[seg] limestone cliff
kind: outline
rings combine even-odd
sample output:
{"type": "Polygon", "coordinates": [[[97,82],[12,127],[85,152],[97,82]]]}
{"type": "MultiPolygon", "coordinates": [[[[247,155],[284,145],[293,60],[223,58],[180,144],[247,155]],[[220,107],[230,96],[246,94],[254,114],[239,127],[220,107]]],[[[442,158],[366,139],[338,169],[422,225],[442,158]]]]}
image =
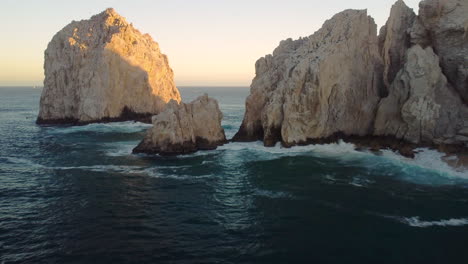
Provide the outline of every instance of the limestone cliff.
{"type": "Polygon", "coordinates": [[[72,22],[56,34],[46,48],[44,68],[45,72],[44,88],[40,102],[40,110],[37,123],[42,124],[67,123],[76,124],[105,121],[131,120],[145,118],[150,120],[151,115],[159,113],[170,100],[180,101],[180,96],[173,80],[173,72],[169,65],[167,57],[161,53],[158,44],[147,34],[142,34],[112,9],[107,10],[86,20],[72,22]]]}
{"type": "Polygon", "coordinates": [[[417,144],[425,143],[430,144],[453,144],[459,142],[468,142],[468,138],[464,139],[461,135],[457,135],[464,127],[464,120],[468,122],[468,108],[463,104],[461,99],[448,82],[439,65],[439,59],[430,46],[425,49],[418,45],[414,45],[407,53],[406,63],[397,75],[391,87],[389,96],[383,99],[380,105],[375,124],[375,134],[383,136],[390,135],[417,144]]]}
{"type": "Polygon", "coordinates": [[[261,139],[268,146],[274,145],[278,140],[287,145],[301,144],[311,139],[328,137],[340,132],[350,135],[365,135],[371,132],[375,113],[382,87],[381,77],[383,68],[378,46],[377,27],[365,10],[346,10],[325,22],[322,28],[309,37],[294,41],[290,40],[283,41],[273,54],[260,59],[256,62],[256,75],[251,86],[251,93],[246,102],[246,113],[241,127],[234,140],[246,141],[261,139]]]}
{"type": "Polygon", "coordinates": [[[440,59],[440,63],[444,74],[448,79],[449,83],[457,90],[466,104],[468,104],[468,0],[425,0],[420,3],[418,22],[414,27],[412,34],[414,36],[413,43],[422,45],[427,44],[431,45],[436,52],[440,59]]]}
{"type": "Polygon", "coordinates": [[[384,62],[384,71],[383,78],[387,91],[397,74],[404,64],[406,53],[410,46],[410,38],[409,31],[413,24],[416,17],[412,9],[411,9],[401,0],[399,0],[392,6],[389,19],[385,25],[381,28],[379,36],[381,54],[384,62]]]}
{"type": "Polygon", "coordinates": [[[274,53],[256,61],[256,74],[251,86],[251,93],[246,101],[246,112],[240,129],[233,140],[238,141],[263,140],[266,147],[281,141],[285,146],[334,140],[341,138],[361,144],[371,145],[375,149],[386,147],[397,149],[411,157],[411,148],[419,146],[451,146],[466,151],[468,144],[467,73],[468,27],[467,0],[426,0],[421,2],[418,16],[400,0],[393,5],[388,21],[377,37],[375,24],[365,11],[347,10],[336,15],[324,24],[322,28],[308,38],[282,41],[274,53]]]}
{"type": "Polygon", "coordinates": [[[147,133],[145,137],[142,141],[133,151],[135,153],[142,153],[168,155],[186,154],[194,152],[198,150],[208,150],[215,149],[226,142],[224,130],[221,125],[221,121],[223,116],[215,99],[210,98],[205,94],[188,104],[171,101],[163,112],[153,117],[153,127],[147,133]]]}

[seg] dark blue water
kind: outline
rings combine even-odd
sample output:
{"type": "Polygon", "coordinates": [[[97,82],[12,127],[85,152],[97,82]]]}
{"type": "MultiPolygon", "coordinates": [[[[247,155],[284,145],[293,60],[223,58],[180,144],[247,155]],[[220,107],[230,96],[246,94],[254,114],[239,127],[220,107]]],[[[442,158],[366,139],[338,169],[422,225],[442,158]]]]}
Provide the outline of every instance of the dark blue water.
{"type": "MultiPolygon", "coordinates": [[[[381,156],[354,151],[352,146],[345,143],[287,149],[262,147],[261,143],[232,143],[215,150],[179,157],[153,157],[132,155],[131,150],[143,136],[148,125],[137,123],[94,124],[80,127],[38,127],[34,122],[37,115],[40,89],[24,88],[0,88],[0,263],[323,263],[468,263],[468,172],[454,170],[440,160],[441,154],[427,149],[419,153],[415,160],[408,160],[386,150],[381,156]]],[[[182,97],[188,101],[205,92],[218,99],[225,117],[223,124],[229,137],[233,135],[241,123],[248,88],[192,88],[181,88],[182,97]]]]}

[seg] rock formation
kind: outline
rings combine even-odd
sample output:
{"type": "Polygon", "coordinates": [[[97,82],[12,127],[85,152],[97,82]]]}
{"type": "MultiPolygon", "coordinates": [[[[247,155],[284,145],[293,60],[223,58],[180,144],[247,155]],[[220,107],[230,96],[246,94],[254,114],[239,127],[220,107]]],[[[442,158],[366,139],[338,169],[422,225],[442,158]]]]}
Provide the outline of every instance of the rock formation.
{"type": "Polygon", "coordinates": [[[221,121],[223,117],[216,100],[208,97],[206,94],[188,104],[171,101],[163,112],[153,117],[153,127],[147,133],[145,137],[142,141],[132,152],[137,153],[157,154],[166,155],[172,155],[192,153],[198,150],[209,150],[216,149],[218,145],[223,145],[226,141],[224,130],[221,125],[221,121]]]}
{"type": "Polygon", "coordinates": [[[414,29],[413,35],[415,36],[413,43],[424,45],[428,43],[433,47],[440,59],[441,66],[444,74],[448,79],[450,84],[457,90],[466,104],[468,104],[468,7],[468,1],[464,0],[425,0],[420,3],[418,21],[414,29]]]}
{"type": "Polygon", "coordinates": [[[325,22],[322,28],[310,37],[293,41],[289,39],[280,43],[274,53],[258,60],[256,64],[256,74],[251,87],[251,93],[246,102],[246,113],[240,130],[233,139],[239,141],[264,140],[265,145],[271,146],[280,141],[287,145],[302,144],[310,139],[325,138],[339,132],[351,135],[366,135],[371,132],[375,113],[382,88],[381,78],[383,66],[378,47],[377,26],[364,10],[346,10],[325,22]]]}
{"type": "Polygon", "coordinates": [[[402,70],[399,71],[391,87],[389,96],[383,99],[380,105],[376,119],[374,135],[388,135],[417,144],[452,144],[462,141],[468,141],[456,135],[464,126],[464,120],[468,121],[468,109],[462,102],[456,91],[450,86],[439,65],[439,59],[430,46],[425,49],[418,45],[414,45],[407,53],[407,61],[402,70]]]}
{"type": "Polygon", "coordinates": [[[147,34],[142,34],[112,9],[107,10],[86,20],[70,23],[53,37],[46,50],[44,67],[45,71],[44,89],[42,93],[40,104],[40,110],[37,123],[42,124],[53,124],[60,123],[83,124],[94,122],[130,120],[146,118],[149,122],[152,115],[160,112],[170,100],[180,101],[180,96],[173,80],[173,71],[169,66],[167,57],[161,53],[158,44],[147,34]]]}
{"type": "Polygon", "coordinates": [[[410,46],[410,37],[408,33],[412,26],[416,17],[412,9],[411,9],[401,0],[399,0],[392,6],[390,16],[386,24],[381,28],[379,36],[381,54],[384,62],[384,73],[383,77],[384,83],[388,93],[388,88],[393,81],[397,74],[404,64],[406,53],[410,46]]]}
{"type": "Polygon", "coordinates": [[[280,140],[284,146],[333,140],[340,138],[362,144],[372,145],[372,148],[392,147],[411,157],[411,148],[419,146],[454,146],[458,150],[467,150],[468,112],[467,104],[468,78],[468,22],[467,0],[426,0],[421,2],[418,16],[400,0],[393,5],[389,19],[377,38],[375,23],[364,11],[348,10],[336,15],[324,24],[322,28],[308,38],[282,41],[273,54],[260,59],[256,62],[256,75],[251,86],[251,93],[246,101],[246,112],[240,129],[233,140],[238,141],[263,140],[266,146],[271,146],[280,140]]]}

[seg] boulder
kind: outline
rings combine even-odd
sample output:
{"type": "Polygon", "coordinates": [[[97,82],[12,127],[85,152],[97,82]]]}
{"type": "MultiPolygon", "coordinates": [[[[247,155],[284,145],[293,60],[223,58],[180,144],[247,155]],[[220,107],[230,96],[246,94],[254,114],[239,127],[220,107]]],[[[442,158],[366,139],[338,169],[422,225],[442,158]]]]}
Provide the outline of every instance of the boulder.
{"type": "Polygon", "coordinates": [[[170,100],[180,101],[180,95],[174,83],[172,70],[169,65],[166,55],[162,54],[157,43],[147,34],[142,34],[112,9],[107,10],[86,20],[74,21],[58,32],[53,38],[46,49],[44,67],[45,73],[44,88],[41,96],[39,116],[36,123],[43,124],[84,124],[94,122],[133,120],[143,120],[150,121],[152,115],[160,112],[170,100]]]}
{"type": "Polygon", "coordinates": [[[366,135],[371,133],[376,109],[383,89],[382,78],[383,65],[379,52],[377,33],[377,27],[372,18],[368,16],[366,10],[347,10],[336,15],[331,19],[325,22],[322,28],[308,38],[303,38],[294,41],[290,39],[281,42],[272,54],[260,59],[256,63],[256,75],[251,86],[251,92],[246,102],[246,112],[240,129],[233,139],[235,141],[244,141],[263,140],[266,146],[271,146],[279,141],[288,146],[305,143],[310,140],[330,137],[337,133],[348,135],[366,135]]]}
{"type": "Polygon", "coordinates": [[[171,101],[163,112],[153,117],[153,127],[149,129],[145,137],[133,151],[135,153],[157,154],[164,155],[173,155],[193,153],[199,150],[210,150],[215,149],[226,142],[224,130],[221,125],[221,121],[223,117],[216,100],[208,97],[206,94],[187,104],[171,101]]]}

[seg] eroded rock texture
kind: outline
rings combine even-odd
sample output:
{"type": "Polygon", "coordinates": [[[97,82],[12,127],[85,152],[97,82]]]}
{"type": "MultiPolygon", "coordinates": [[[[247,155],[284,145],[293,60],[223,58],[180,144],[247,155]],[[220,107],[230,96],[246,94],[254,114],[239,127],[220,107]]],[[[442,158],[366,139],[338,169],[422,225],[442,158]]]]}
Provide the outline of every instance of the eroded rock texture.
{"type": "Polygon", "coordinates": [[[144,139],[132,152],[137,153],[157,154],[166,155],[174,155],[191,153],[200,150],[209,150],[216,149],[219,145],[223,145],[226,141],[224,130],[221,125],[221,121],[223,116],[216,100],[204,95],[188,104],[171,101],[163,112],[153,117],[153,127],[149,129],[144,139]]]}
{"type": "Polygon", "coordinates": [[[256,75],[251,86],[251,92],[246,102],[246,111],[242,125],[234,140],[240,141],[263,140],[266,147],[281,141],[286,146],[341,138],[353,140],[360,144],[371,143],[374,149],[381,147],[395,148],[411,156],[410,149],[419,146],[456,146],[455,149],[467,149],[468,113],[467,107],[468,89],[468,17],[467,0],[426,0],[421,2],[418,16],[400,0],[393,5],[389,19],[377,38],[375,24],[365,11],[347,10],[336,15],[312,36],[294,41],[290,39],[282,42],[272,55],[259,59],[256,64],[256,75]]]}
{"type": "Polygon", "coordinates": [[[464,120],[468,121],[468,110],[457,93],[447,81],[439,65],[439,59],[430,46],[425,49],[418,45],[414,45],[407,53],[407,62],[397,75],[391,87],[389,96],[381,101],[376,120],[375,129],[375,135],[390,135],[417,144],[423,143],[452,144],[459,140],[457,135],[464,126],[464,120]]]}
{"type": "MultiPolygon", "coordinates": [[[[440,63],[444,74],[461,96],[465,103],[468,104],[468,0],[425,0],[420,3],[419,16],[419,24],[415,27],[423,27],[420,29],[415,29],[415,35],[424,36],[421,31],[422,29],[426,33],[423,39],[423,44],[429,42],[440,59],[440,63]]],[[[412,41],[418,44],[418,38],[412,41]]]]}
{"type": "Polygon", "coordinates": [[[321,29],[309,37],[294,41],[289,39],[281,42],[280,46],[270,55],[258,60],[256,64],[256,76],[251,85],[251,93],[246,102],[246,113],[241,127],[234,140],[246,141],[261,139],[268,146],[274,145],[278,140],[287,145],[301,144],[310,139],[325,138],[339,132],[350,135],[366,135],[372,131],[374,117],[382,86],[381,76],[383,67],[379,51],[376,25],[365,10],[346,10],[325,22],[321,29]]]}
{"type": "Polygon", "coordinates": [[[159,113],[170,100],[180,101],[180,96],[173,80],[173,72],[169,65],[167,57],[160,52],[159,45],[147,34],[142,34],[112,9],[107,10],[86,20],[72,22],[55,35],[46,49],[44,66],[45,72],[44,89],[42,93],[40,104],[40,110],[37,122],[41,124],[67,123],[78,124],[105,121],[133,120],[145,118],[151,121],[151,115],[159,113]]]}

